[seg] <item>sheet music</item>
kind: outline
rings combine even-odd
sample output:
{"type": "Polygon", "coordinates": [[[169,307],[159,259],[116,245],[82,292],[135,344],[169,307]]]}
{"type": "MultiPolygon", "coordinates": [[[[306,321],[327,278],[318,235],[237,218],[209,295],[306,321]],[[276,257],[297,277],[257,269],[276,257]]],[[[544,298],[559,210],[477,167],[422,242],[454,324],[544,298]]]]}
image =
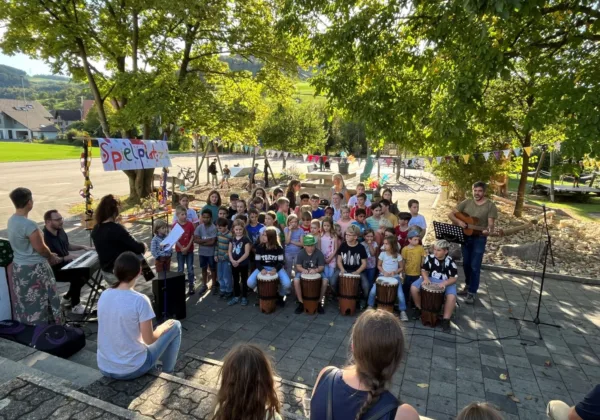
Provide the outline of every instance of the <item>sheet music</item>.
{"type": "Polygon", "coordinates": [[[176,243],[183,234],[184,233],[183,229],[179,223],[176,223],[166,238],[162,241],[160,245],[165,247],[165,248],[169,249],[175,246],[176,243]]]}

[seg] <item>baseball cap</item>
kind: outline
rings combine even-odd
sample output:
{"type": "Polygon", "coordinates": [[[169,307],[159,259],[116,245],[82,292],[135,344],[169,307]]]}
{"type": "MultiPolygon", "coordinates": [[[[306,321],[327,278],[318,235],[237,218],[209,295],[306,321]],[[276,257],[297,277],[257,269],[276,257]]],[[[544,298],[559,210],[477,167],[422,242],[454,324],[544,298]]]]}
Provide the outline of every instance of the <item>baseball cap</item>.
{"type": "Polygon", "coordinates": [[[230,195],[230,200],[239,200],[239,195],[235,193],[234,193],[230,195]]]}
{"type": "Polygon", "coordinates": [[[311,246],[316,245],[316,240],[314,236],[309,234],[310,235],[305,235],[303,238],[303,245],[307,246],[311,246]]]}
{"type": "Polygon", "coordinates": [[[409,231],[407,235],[408,239],[410,239],[414,237],[418,237],[420,236],[418,232],[414,230],[410,230],[412,231],[409,231]]]}

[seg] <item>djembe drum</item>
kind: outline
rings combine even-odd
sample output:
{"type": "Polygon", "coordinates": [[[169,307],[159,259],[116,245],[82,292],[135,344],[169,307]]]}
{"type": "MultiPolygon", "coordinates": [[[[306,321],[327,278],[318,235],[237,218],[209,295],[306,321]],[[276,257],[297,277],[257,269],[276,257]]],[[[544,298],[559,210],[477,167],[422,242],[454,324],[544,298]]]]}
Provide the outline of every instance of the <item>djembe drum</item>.
{"type": "Polygon", "coordinates": [[[396,278],[392,277],[379,277],[376,281],[376,296],[377,308],[388,311],[393,313],[394,306],[397,296],[398,292],[399,282],[396,278]]]}
{"type": "Polygon", "coordinates": [[[439,284],[433,283],[421,284],[421,305],[422,309],[421,316],[422,325],[428,325],[432,327],[436,326],[438,322],[438,316],[442,308],[444,301],[445,293],[445,288],[439,284]]]}
{"type": "Polygon", "coordinates": [[[276,302],[278,295],[279,281],[277,273],[273,274],[264,274],[259,273],[257,277],[257,282],[259,301],[259,306],[262,313],[268,314],[274,312],[276,307],[276,302]]]}
{"type": "Polygon", "coordinates": [[[360,282],[360,274],[343,273],[345,274],[340,274],[339,281],[339,301],[340,313],[343,315],[354,315],[355,312],[360,282]]]}
{"type": "Polygon", "coordinates": [[[317,273],[312,274],[306,273],[302,273],[300,281],[303,303],[305,313],[310,314],[315,314],[318,308],[321,291],[322,281],[321,275],[317,273]]]}

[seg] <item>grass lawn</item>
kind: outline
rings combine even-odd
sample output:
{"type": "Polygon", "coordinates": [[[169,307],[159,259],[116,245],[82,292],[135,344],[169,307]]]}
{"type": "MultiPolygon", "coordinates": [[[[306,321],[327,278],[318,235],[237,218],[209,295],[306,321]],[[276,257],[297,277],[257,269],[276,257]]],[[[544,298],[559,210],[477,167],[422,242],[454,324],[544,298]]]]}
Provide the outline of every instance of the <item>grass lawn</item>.
{"type": "MultiPolygon", "coordinates": [[[[48,144],[26,143],[0,142],[0,162],[38,161],[45,160],[78,159],[83,151],[82,146],[48,144]]],[[[99,156],[99,150],[97,147],[92,152],[95,157],[99,156]]]]}
{"type": "Polygon", "coordinates": [[[292,96],[297,99],[303,102],[316,103],[325,103],[327,99],[323,96],[314,96],[314,89],[308,81],[299,81],[295,83],[296,89],[296,93],[292,96]]]}
{"type": "MultiPolygon", "coordinates": [[[[600,219],[592,217],[588,213],[600,213],[600,196],[594,195],[584,198],[583,196],[579,199],[586,201],[576,201],[579,197],[557,197],[557,202],[551,202],[549,196],[545,196],[526,194],[527,203],[539,205],[545,204],[548,208],[559,209],[564,211],[572,217],[582,220],[600,222],[600,219]]],[[[519,180],[518,174],[510,174],[509,185],[509,190],[513,192],[517,191],[519,180]]],[[[550,179],[538,178],[537,182],[541,184],[550,185],[550,179]]],[[[527,190],[528,192],[533,182],[533,177],[529,177],[527,190]]],[[[567,182],[565,185],[569,185],[567,182]]]]}

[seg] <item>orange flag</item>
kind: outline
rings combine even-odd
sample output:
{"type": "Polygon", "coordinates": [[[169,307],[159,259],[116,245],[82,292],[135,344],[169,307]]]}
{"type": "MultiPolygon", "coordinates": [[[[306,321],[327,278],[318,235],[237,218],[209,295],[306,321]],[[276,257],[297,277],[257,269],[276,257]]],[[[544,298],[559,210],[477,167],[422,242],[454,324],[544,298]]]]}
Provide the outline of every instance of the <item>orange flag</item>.
{"type": "Polygon", "coordinates": [[[462,156],[465,164],[467,164],[469,160],[470,156],[470,154],[466,154],[462,156]]]}
{"type": "Polygon", "coordinates": [[[522,148],[529,157],[532,151],[532,147],[530,146],[526,147],[522,148]]]}

